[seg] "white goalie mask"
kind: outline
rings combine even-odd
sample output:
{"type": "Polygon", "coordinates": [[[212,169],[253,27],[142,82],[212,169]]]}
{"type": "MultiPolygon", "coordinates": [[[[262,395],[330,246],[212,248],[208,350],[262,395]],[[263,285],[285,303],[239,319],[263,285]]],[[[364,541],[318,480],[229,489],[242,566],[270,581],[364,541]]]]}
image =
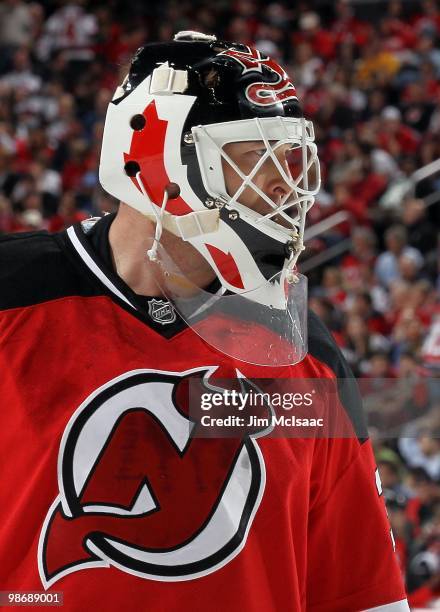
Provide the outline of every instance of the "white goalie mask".
{"type": "Polygon", "coordinates": [[[304,247],[303,238],[306,215],[320,187],[320,173],[312,123],[302,117],[294,86],[285,72],[278,64],[258,51],[243,45],[221,42],[210,36],[190,32],[179,34],[174,42],[146,45],[135,54],[129,74],[109,105],[105,124],[100,165],[100,181],[106,191],[155,221],[156,229],[152,247],[146,256],[156,263],[152,267],[159,287],[185,321],[211,346],[235,359],[258,365],[279,366],[299,363],[307,353],[307,281],[296,269],[297,259],[304,247]],[[208,288],[198,287],[182,272],[177,256],[166,249],[162,238],[164,230],[191,244],[210,265],[219,281],[208,288]],[[241,164],[233,156],[235,142],[256,152],[253,163],[241,164]],[[270,182],[265,184],[261,177],[270,173],[270,182]]]}

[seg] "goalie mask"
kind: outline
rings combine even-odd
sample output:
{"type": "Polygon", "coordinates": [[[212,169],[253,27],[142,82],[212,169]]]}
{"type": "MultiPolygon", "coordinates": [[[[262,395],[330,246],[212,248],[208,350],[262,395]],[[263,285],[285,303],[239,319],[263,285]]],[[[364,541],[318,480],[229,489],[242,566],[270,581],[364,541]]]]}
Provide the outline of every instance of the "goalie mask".
{"type": "Polygon", "coordinates": [[[302,360],[307,351],[307,280],[296,271],[296,261],[302,249],[305,218],[321,183],[312,123],[303,118],[294,87],[286,73],[274,60],[245,45],[217,41],[215,37],[191,32],[182,32],[170,43],[149,44],[137,51],[125,81],[116,91],[107,111],[99,171],[101,184],[106,191],[156,222],[153,244],[146,257],[155,262],[153,269],[159,286],[184,320],[210,345],[231,357],[254,364],[272,366],[293,364],[302,360]],[[208,289],[195,286],[180,269],[178,260],[164,246],[163,231],[171,232],[180,240],[187,241],[206,259],[219,281],[208,289]],[[231,153],[236,142],[255,153],[252,164],[244,168],[231,153]],[[270,167],[272,189],[262,187],[258,177],[270,167]]]}

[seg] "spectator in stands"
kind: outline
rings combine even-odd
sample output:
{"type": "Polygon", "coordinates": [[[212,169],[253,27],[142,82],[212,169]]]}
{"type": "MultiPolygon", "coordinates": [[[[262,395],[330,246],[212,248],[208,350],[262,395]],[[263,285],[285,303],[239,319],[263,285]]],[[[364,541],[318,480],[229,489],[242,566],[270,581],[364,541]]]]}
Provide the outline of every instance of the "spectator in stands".
{"type": "Polygon", "coordinates": [[[58,8],[45,23],[42,36],[37,47],[39,58],[44,61],[50,58],[53,52],[61,50],[65,51],[65,57],[68,61],[70,69],[75,68],[71,74],[78,74],[80,69],[86,69],[88,64],[94,57],[93,39],[97,32],[97,22],[94,14],[85,10],[81,4],[85,2],[72,2],[58,8]]]}
{"type": "MultiPolygon", "coordinates": [[[[366,227],[361,226],[354,228],[351,236],[351,246],[349,252],[342,258],[341,267],[343,278],[343,285],[349,293],[364,288],[368,286],[376,309],[378,305],[378,301],[383,302],[384,293],[383,289],[380,289],[382,296],[377,295],[374,281],[370,277],[370,271],[374,266],[377,252],[376,247],[377,242],[376,237],[373,231],[366,227]],[[367,274],[368,279],[364,278],[367,274]]],[[[383,311],[383,304],[378,309],[383,311]]]]}
{"type": "Polygon", "coordinates": [[[364,89],[375,88],[373,87],[392,79],[399,69],[400,63],[397,57],[385,47],[378,34],[371,33],[368,41],[361,49],[361,57],[357,65],[356,78],[359,85],[364,89]]]}
{"type": "Polygon", "coordinates": [[[401,225],[393,225],[385,232],[385,243],[387,250],[379,255],[376,262],[375,269],[376,276],[380,283],[388,288],[392,282],[400,278],[399,267],[399,256],[406,254],[412,254],[416,257],[421,257],[420,252],[407,244],[407,233],[405,227],[401,225]]]}
{"type": "Polygon", "coordinates": [[[400,502],[405,508],[407,499],[411,496],[411,490],[402,483],[403,475],[405,471],[403,465],[398,460],[394,461],[390,459],[380,459],[377,463],[383,489],[394,492],[395,497],[395,501],[400,502]]]}
{"type": "Polygon", "coordinates": [[[356,314],[352,314],[347,317],[344,329],[344,343],[342,349],[347,360],[357,375],[365,374],[368,370],[368,360],[374,352],[379,350],[386,351],[390,348],[390,343],[383,335],[375,333],[370,333],[367,324],[362,317],[356,314]]]}
{"type": "Polygon", "coordinates": [[[418,356],[420,353],[423,342],[425,331],[423,324],[420,319],[416,316],[415,309],[411,307],[406,307],[401,311],[393,328],[391,337],[392,339],[392,346],[393,358],[395,362],[399,361],[401,355],[408,352],[418,356]]]}
{"type": "Polygon", "coordinates": [[[414,15],[411,21],[413,26],[418,34],[429,33],[433,35],[440,34],[440,11],[436,0],[422,0],[419,12],[414,15]]]}
{"type": "Polygon", "coordinates": [[[0,84],[7,88],[12,92],[20,92],[24,94],[28,94],[37,90],[41,87],[41,79],[38,75],[34,73],[30,57],[29,52],[24,46],[15,51],[12,57],[12,66],[10,71],[0,79],[0,84]]]}
{"type": "Polygon", "coordinates": [[[320,318],[332,332],[338,344],[341,344],[341,337],[340,330],[342,317],[337,308],[333,305],[331,301],[324,297],[316,296],[312,295],[309,301],[309,306],[320,318]]]}
{"type": "Polygon", "coordinates": [[[298,43],[295,47],[295,62],[292,67],[293,74],[297,75],[299,82],[303,88],[308,89],[312,88],[316,84],[318,75],[324,67],[322,59],[314,54],[311,44],[306,41],[298,43]]]}
{"type": "Polygon", "coordinates": [[[77,199],[74,191],[65,191],[62,195],[57,213],[50,217],[48,230],[52,232],[60,231],[66,227],[70,226],[87,218],[87,215],[84,211],[78,210],[77,203],[77,199]]]}
{"type": "Polygon", "coordinates": [[[399,157],[399,171],[389,182],[386,190],[380,198],[378,203],[387,221],[396,220],[401,212],[402,204],[414,188],[414,181],[412,177],[417,168],[415,156],[411,155],[407,155],[399,157]]]}
{"type": "Polygon", "coordinates": [[[341,306],[345,300],[346,296],[342,283],[342,276],[340,270],[335,267],[327,267],[324,272],[322,283],[322,291],[325,297],[332,303],[341,306]]]}
{"type": "Polygon", "coordinates": [[[418,490],[418,486],[422,485],[423,491],[430,493],[429,498],[431,501],[431,493],[438,491],[433,487],[429,486],[425,488],[424,485],[429,485],[436,481],[440,481],[440,431],[421,428],[417,424],[409,423],[398,440],[398,445],[399,451],[408,466],[412,468],[419,468],[418,472],[412,472],[413,480],[410,485],[417,495],[425,500],[425,495],[422,496],[418,490]]]}
{"type": "Polygon", "coordinates": [[[430,251],[435,249],[437,244],[437,233],[431,222],[428,220],[426,206],[423,200],[410,197],[403,201],[403,211],[401,217],[402,221],[406,227],[408,238],[408,244],[417,249],[421,254],[426,254],[430,251]]]}
{"type": "Polygon", "coordinates": [[[423,84],[418,80],[408,84],[404,91],[402,96],[403,100],[403,106],[402,119],[405,124],[420,134],[425,134],[429,127],[431,118],[436,106],[435,101],[426,96],[426,91],[423,84]]]}
{"type": "Polygon", "coordinates": [[[21,0],[5,0],[0,6],[0,47],[4,53],[12,49],[20,47],[30,47],[32,42],[33,26],[31,5],[21,0]]]}
{"type": "Polygon", "coordinates": [[[382,314],[376,311],[373,306],[373,299],[369,292],[361,290],[358,290],[351,298],[350,300],[347,300],[346,307],[348,313],[360,316],[365,321],[370,332],[385,335],[389,334],[390,331],[389,326],[382,314]]]}
{"type": "MultiPolygon", "coordinates": [[[[430,369],[434,376],[440,374],[440,315],[436,314],[432,319],[432,323],[427,334],[426,335],[421,350],[421,357],[425,366],[430,369]]],[[[437,384],[437,399],[440,399],[440,385],[437,384]]],[[[436,310],[438,311],[438,305],[436,310]]]]}
{"type": "Polygon", "coordinates": [[[419,145],[420,138],[416,132],[402,123],[402,115],[400,110],[396,107],[388,106],[381,112],[381,121],[377,141],[380,147],[390,153],[396,158],[403,155],[415,154],[419,145]]]}
{"type": "MultiPolygon", "coordinates": [[[[379,350],[372,353],[369,358],[368,363],[366,366],[366,372],[365,376],[371,379],[387,379],[394,378],[395,374],[394,374],[389,354],[389,352],[379,350]]],[[[368,386],[369,391],[372,386],[368,386]]]]}
{"type": "Polygon", "coordinates": [[[417,250],[400,253],[398,260],[399,277],[411,284],[412,284],[419,279],[421,270],[423,266],[423,257],[417,250]]]}
{"type": "Polygon", "coordinates": [[[302,42],[307,42],[311,45],[314,55],[327,61],[334,57],[335,51],[335,40],[333,34],[325,28],[321,27],[321,22],[320,17],[317,12],[310,11],[301,14],[298,21],[299,30],[292,35],[292,41],[294,46],[302,42]]]}

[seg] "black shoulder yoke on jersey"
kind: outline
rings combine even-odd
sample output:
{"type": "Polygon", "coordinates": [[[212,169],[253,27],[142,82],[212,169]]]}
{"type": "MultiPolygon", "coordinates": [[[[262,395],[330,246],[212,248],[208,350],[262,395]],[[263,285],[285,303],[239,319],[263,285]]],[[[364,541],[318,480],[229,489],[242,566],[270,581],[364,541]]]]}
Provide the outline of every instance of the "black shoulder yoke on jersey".
{"type": "Polygon", "coordinates": [[[0,237],[0,310],[29,306],[68,296],[91,296],[100,294],[99,290],[80,276],[70,264],[55,235],[44,231],[5,235],[0,237]]]}
{"type": "Polygon", "coordinates": [[[357,436],[360,442],[365,442],[368,438],[368,432],[366,420],[362,407],[362,401],[358,385],[352,372],[334,339],[325,325],[313,311],[308,310],[308,353],[320,362],[328,366],[335,376],[337,380],[339,397],[342,404],[349,415],[357,436]]]}
{"type": "Polygon", "coordinates": [[[87,236],[80,223],[58,234],[50,234],[45,231],[13,234],[0,237],[0,310],[32,306],[60,298],[77,296],[82,297],[105,296],[110,298],[122,308],[164,337],[169,338],[185,329],[185,324],[178,316],[172,325],[164,326],[150,318],[148,302],[154,298],[136,295],[113,270],[110,256],[105,254],[108,250],[108,231],[114,215],[107,215],[95,223],[100,231],[95,233],[94,237],[87,236]]]}

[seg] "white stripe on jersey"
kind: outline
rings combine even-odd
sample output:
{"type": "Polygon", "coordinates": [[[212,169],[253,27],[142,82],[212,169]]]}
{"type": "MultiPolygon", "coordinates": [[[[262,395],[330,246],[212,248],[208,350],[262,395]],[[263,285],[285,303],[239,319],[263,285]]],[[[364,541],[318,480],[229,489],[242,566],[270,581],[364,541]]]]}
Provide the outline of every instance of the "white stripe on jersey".
{"type": "Polygon", "coordinates": [[[104,285],[118,297],[136,310],[136,308],[117,288],[97,265],[84,248],[76,235],[73,226],[68,228],[67,233],[74,247],[84,262],[89,268],[99,279],[104,285]]]}
{"type": "Polygon", "coordinates": [[[403,600],[383,605],[366,610],[363,612],[409,612],[410,610],[408,603],[406,599],[403,600]]]}

